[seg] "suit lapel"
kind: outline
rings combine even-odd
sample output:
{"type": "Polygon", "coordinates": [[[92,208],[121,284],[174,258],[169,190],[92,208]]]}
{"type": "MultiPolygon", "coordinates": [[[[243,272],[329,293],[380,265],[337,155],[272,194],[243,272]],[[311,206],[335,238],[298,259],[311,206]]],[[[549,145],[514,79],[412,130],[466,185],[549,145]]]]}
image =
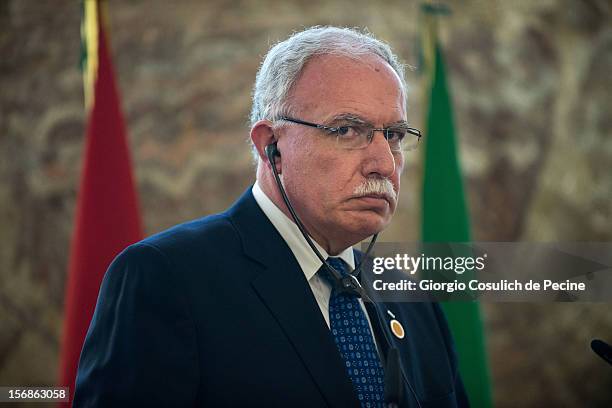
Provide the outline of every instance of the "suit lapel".
{"type": "Polygon", "coordinates": [[[245,254],[264,266],[263,271],[252,282],[252,286],[281,327],[324,397],[330,406],[335,407],[360,406],[342,360],[308,283],[289,247],[259,207],[249,189],[228,212],[240,234],[245,254]]]}

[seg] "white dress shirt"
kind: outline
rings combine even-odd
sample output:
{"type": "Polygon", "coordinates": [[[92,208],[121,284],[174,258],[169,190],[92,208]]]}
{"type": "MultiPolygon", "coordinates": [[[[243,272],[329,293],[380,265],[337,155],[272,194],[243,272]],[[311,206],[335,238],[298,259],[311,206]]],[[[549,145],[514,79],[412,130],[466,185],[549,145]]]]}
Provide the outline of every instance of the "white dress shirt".
{"type": "MultiPolygon", "coordinates": [[[[279,209],[261,189],[257,181],[256,181],[252,189],[255,200],[285,241],[294,255],[304,274],[309,284],[323,316],[329,328],[330,325],[329,316],[329,302],[331,294],[331,288],[329,284],[316,273],[322,265],[322,263],[312,250],[298,228],[296,224],[279,209]]],[[[336,256],[344,260],[350,267],[352,271],[355,267],[355,261],[352,247],[348,247],[336,256]]],[[[325,250],[313,239],[314,244],[325,260],[329,256],[325,250]]],[[[373,333],[369,317],[366,311],[362,300],[360,298],[359,301],[373,333]]]]}

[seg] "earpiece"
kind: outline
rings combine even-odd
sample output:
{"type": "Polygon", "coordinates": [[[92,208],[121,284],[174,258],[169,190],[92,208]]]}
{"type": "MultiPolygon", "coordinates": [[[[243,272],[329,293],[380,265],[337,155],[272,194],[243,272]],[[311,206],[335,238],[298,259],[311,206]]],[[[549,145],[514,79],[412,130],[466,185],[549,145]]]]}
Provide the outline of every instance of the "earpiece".
{"type": "Polygon", "coordinates": [[[275,162],[274,161],[274,158],[278,156],[279,157],[281,156],[280,151],[279,151],[277,146],[277,142],[274,142],[266,146],[265,151],[268,158],[271,163],[275,162]]]}

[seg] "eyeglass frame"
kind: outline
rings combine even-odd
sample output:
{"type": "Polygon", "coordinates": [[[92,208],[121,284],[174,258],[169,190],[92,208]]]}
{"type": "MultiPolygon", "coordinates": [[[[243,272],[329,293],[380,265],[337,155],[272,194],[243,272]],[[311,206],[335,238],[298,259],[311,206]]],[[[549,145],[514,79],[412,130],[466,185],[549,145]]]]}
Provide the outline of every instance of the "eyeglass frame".
{"type": "MultiPolygon", "coordinates": [[[[415,128],[407,126],[403,126],[382,128],[374,128],[371,124],[363,123],[371,128],[367,139],[368,143],[362,147],[350,149],[347,150],[358,150],[367,148],[371,144],[374,137],[374,132],[379,131],[383,132],[383,136],[388,143],[389,137],[388,132],[391,130],[400,128],[410,134],[417,138],[417,145],[422,136],[421,131],[415,128]]],[[[339,126],[335,127],[319,124],[298,119],[287,116],[281,116],[276,120],[281,120],[327,131],[336,134],[337,140],[339,136],[339,129],[343,127],[349,127],[347,126],[339,126]]],[[[390,149],[395,152],[402,152],[405,150],[396,150],[390,149]]],[[[403,138],[399,141],[403,140],[403,138]]]]}

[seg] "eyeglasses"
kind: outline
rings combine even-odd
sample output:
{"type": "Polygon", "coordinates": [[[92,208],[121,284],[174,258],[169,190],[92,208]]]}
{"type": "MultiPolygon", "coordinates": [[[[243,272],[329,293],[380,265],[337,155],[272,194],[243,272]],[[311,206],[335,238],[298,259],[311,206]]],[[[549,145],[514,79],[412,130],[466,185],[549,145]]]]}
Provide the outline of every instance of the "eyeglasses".
{"type": "Polygon", "coordinates": [[[328,126],[309,122],[285,116],[281,116],[277,119],[323,130],[336,137],[337,144],[340,148],[353,150],[366,148],[372,142],[375,131],[381,131],[384,137],[387,141],[392,152],[406,152],[416,149],[419,141],[422,135],[418,129],[410,127],[403,123],[396,124],[385,128],[376,128],[372,125],[356,117],[343,117],[336,120],[339,124],[335,126],[328,126]]]}

